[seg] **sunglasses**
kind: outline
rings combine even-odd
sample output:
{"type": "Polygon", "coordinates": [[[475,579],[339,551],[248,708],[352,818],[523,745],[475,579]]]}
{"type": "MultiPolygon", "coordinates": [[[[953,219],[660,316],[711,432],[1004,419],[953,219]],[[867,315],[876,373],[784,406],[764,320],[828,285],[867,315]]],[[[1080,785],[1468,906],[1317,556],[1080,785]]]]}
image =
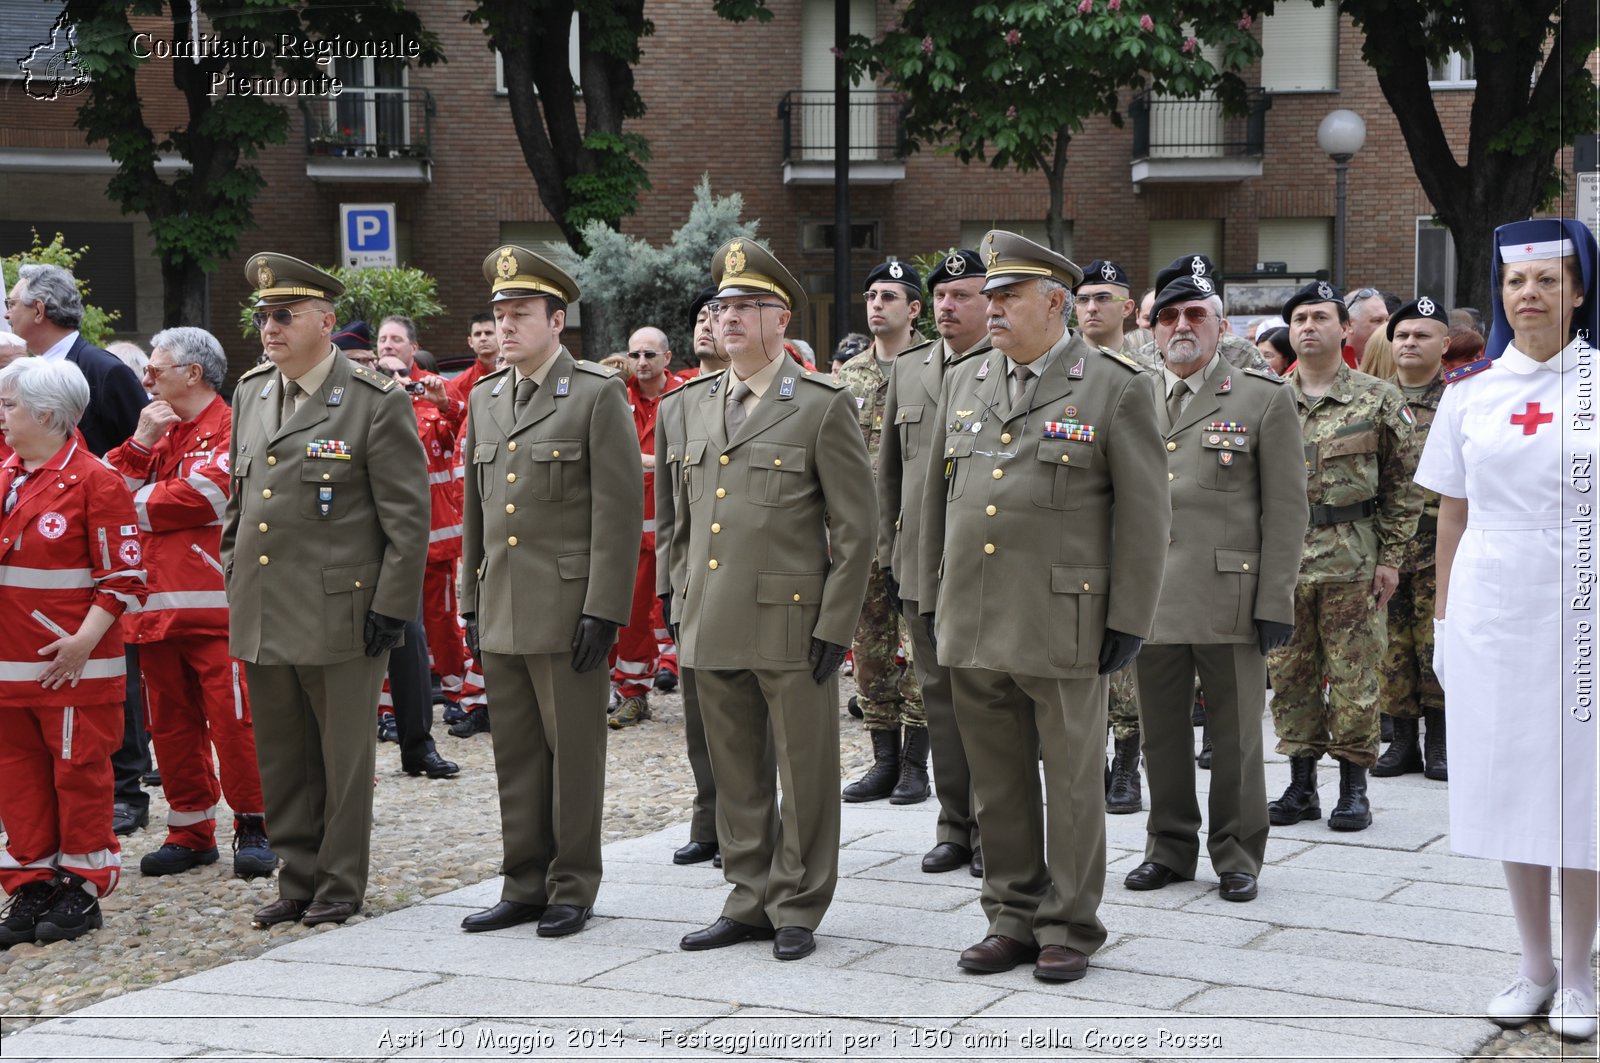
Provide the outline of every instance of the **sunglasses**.
{"type": "Polygon", "coordinates": [[[1353,308],[1356,303],[1378,295],[1379,291],[1373,287],[1363,287],[1345,297],[1345,304],[1347,309],[1353,308]]]}
{"type": "Polygon", "coordinates": [[[269,320],[282,327],[287,327],[293,324],[294,318],[299,315],[322,312],[314,308],[298,311],[292,311],[285,308],[279,308],[269,312],[263,311],[257,311],[251,315],[251,319],[257,330],[262,329],[269,320]]]}
{"type": "Polygon", "coordinates": [[[1180,316],[1192,325],[1198,325],[1206,321],[1211,315],[1207,308],[1199,306],[1191,306],[1186,308],[1168,307],[1164,308],[1156,315],[1156,320],[1159,324],[1170,327],[1176,325],[1180,316]]]}
{"type": "Polygon", "coordinates": [[[662,352],[658,352],[645,349],[640,350],[625,352],[626,357],[632,359],[648,359],[659,356],[662,352]]]}

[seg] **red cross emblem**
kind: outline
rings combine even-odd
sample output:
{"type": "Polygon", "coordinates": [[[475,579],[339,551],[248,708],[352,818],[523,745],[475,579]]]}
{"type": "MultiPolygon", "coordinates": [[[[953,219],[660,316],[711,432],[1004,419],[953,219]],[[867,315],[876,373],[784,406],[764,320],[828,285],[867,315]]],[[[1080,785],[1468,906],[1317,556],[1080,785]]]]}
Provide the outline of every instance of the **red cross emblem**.
{"type": "Polygon", "coordinates": [[[1553,414],[1541,412],[1540,403],[1528,403],[1524,412],[1510,416],[1510,424],[1522,426],[1524,435],[1534,435],[1541,425],[1552,422],[1554,418],[1553,414]]]}
{"type": "Polygon", "coordinates": [[[51,511],[42,515],[37,522],[37,527],[40,533],[45,537],[52,540],[60,538],[68,528],[66,518],[57,512],[51,511]]]}

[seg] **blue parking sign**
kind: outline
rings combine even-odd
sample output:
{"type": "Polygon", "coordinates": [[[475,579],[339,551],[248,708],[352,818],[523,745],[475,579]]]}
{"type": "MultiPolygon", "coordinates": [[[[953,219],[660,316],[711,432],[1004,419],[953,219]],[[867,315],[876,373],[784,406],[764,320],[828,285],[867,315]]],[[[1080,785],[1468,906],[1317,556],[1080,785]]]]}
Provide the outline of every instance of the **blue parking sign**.
{"type": "Polygon", "coordinates": [[[341,265],[353,268],[378,267],[393,267],[399,263],[395,241],[395,208],[393,204],[342,204],[341,209],[341,265]]]}

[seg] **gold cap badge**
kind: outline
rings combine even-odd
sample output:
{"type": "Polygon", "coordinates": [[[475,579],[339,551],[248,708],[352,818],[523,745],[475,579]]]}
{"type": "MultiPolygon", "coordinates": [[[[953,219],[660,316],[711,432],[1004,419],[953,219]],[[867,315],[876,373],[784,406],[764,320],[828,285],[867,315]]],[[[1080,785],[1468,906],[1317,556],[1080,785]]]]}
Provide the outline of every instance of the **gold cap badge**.
{"type": "Polygon", "coordinates": [[[725,272],[736,275],[745,272],[746,258],[742,245],[742,241],[735,241],[730,246],[725,257],[725,272]]]}

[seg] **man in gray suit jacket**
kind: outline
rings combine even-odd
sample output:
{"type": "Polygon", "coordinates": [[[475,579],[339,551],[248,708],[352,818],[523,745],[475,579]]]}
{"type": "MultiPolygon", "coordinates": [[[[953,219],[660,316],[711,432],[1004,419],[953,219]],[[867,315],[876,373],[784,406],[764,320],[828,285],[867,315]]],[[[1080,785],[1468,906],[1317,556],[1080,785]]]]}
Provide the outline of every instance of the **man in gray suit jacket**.
{"type": "Polygon", "coordinates": [[[1267,652],[1286,643],[1293,632],[1293,594],[1308,517],[1300,431],[1292,397],[1277,376],[1231,365],[1219,353],[1223,309],[1209,276],[1182,273],[1159,292],[1153,307],[1155,337],[1165,365],[1157,374],[1173,513],[1173,530],[1153,635],[1136,662],[1144,752],[1152,791],[1144,861],[1124,879],[1127,889],[1148,890],[1195,877],[1201,816],[1195,794],[1193,732],[1190,716],[1196,671],[1206,692],[1208,726],[1213,747],[1207,847],[1225,901],[1253,900],[1268,834],[1261,720],[1265,701],[1267,652]]]}

